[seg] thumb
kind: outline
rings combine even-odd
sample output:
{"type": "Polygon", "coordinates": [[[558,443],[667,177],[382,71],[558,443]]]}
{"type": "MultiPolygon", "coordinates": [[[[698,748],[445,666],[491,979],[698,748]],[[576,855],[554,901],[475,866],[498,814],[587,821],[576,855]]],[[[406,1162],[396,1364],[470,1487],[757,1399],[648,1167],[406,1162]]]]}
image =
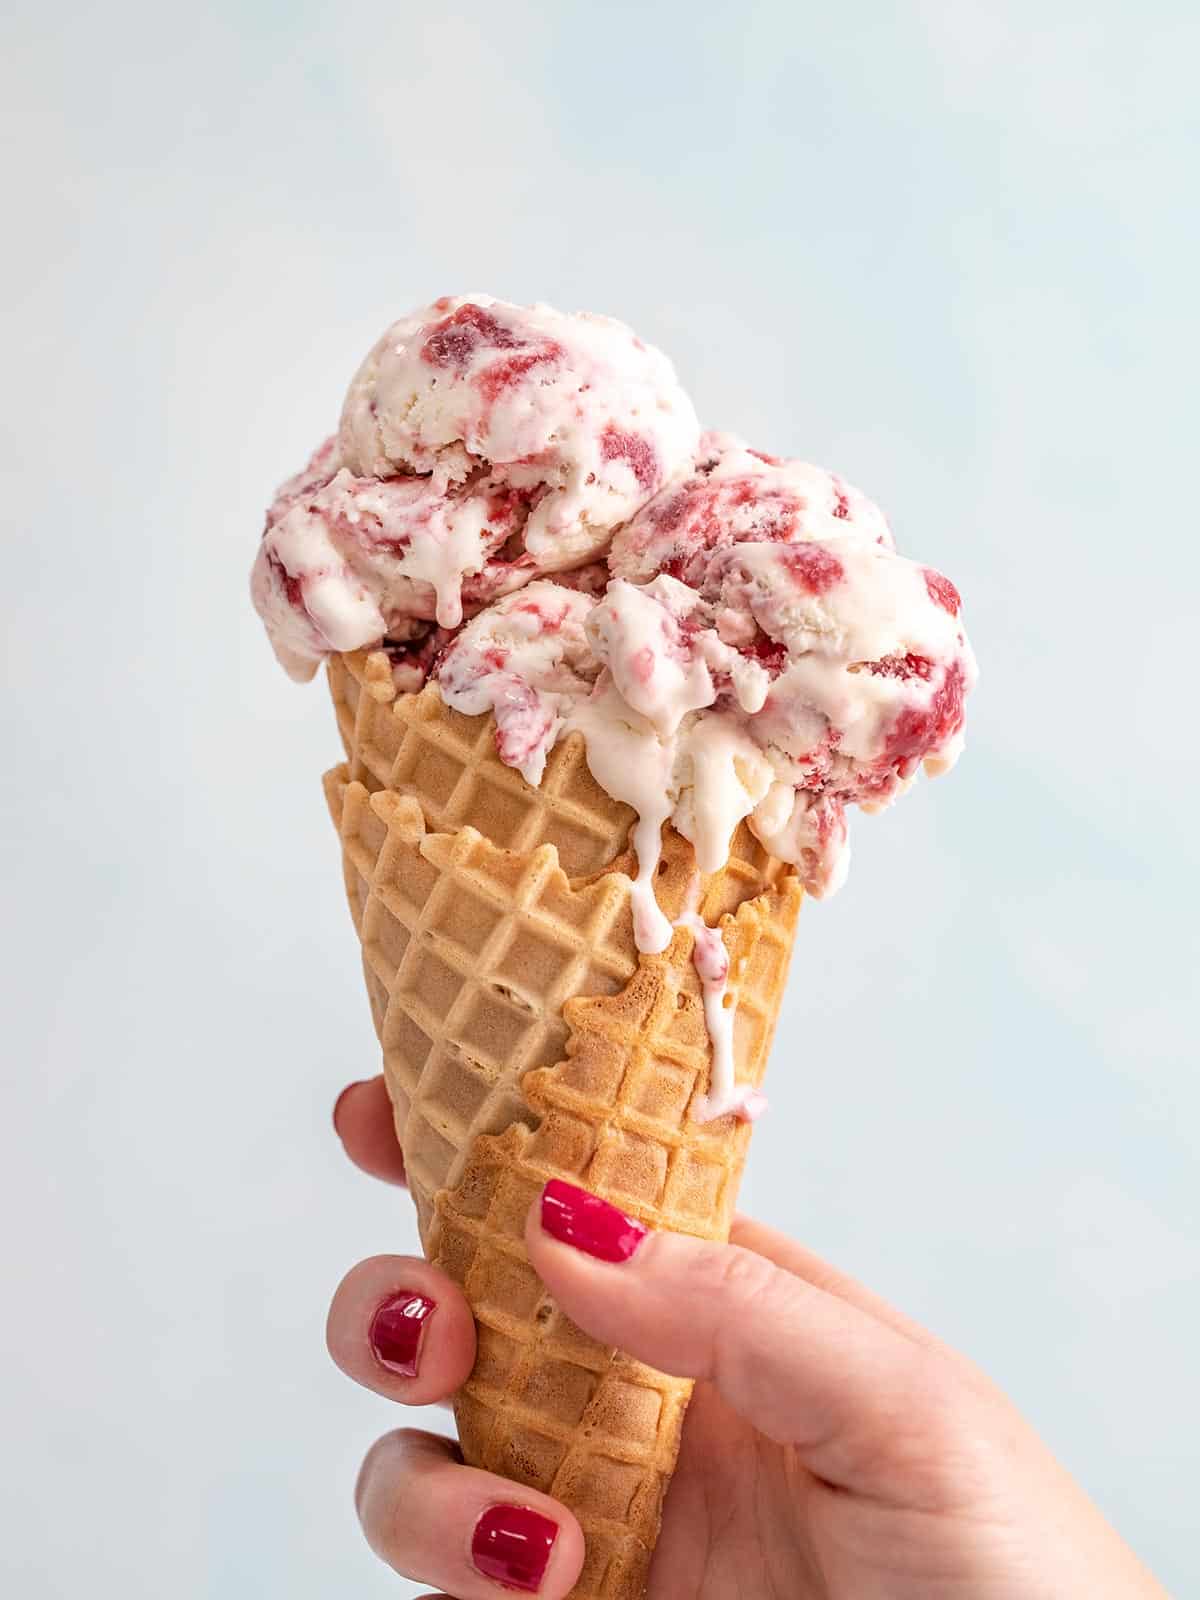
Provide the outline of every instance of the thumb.
{"type": "Polygon", "coordinates": [[[547,1184],[527,1220],[526,1241],[533,1266],[567,1315],[589,1334],[668,1374],[712,1381],[728,1404],[765,1436],[795,1448],[805,1466],[818,1477],[842,1487],[910,1505],[921,1496],[922,1465],[944,1457],[938,1441],[960,1381],[951,1363],[917,1340],[746,1249],[648,1229],[605,1201],[556,1179],[547,1184]]]}

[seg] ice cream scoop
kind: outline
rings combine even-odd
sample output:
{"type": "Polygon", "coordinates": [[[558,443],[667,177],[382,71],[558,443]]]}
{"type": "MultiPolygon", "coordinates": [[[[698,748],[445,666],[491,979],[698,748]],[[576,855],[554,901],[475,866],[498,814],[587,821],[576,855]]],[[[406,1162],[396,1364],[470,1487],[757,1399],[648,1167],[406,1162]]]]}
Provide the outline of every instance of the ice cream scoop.
{"type": "Polygon", "coordinates": [[[520,771],[530,784],[539,784],[548,753],[563,730],[564,720],[576,703],[588,696],[602,668],[585,633],[585,624],[596,603],[591,596],[541,579],[492,605],[467,624],[445,651],[435,670],[444,701],[465,715],[495,714],[497,751],[504,762],[520,771]]]}
{"type": "MultiPolygon", "coordinates": [[[[700,870],[711,873],[724,861],[730,833],[744,816],[773,855],[797,865],[808,892],[822,897],[839,887],[848,864],[845,806],[880,809],[906,788],[922,763],[933,773],[948,770],[961,750],[964,700],[977,670],[959,615],[959,594],[943,575],[902,557],[876,535],[778,542],[735,539],[719,519],[684,564],[690,583],[662,574],[641,585],[617,577],[593,604],[582,595],[554,608],[555,654],[548,669],[546,629],[517,636],[510,625],[521,596],[502,601],[469,625],[436,672],[444,697],[458,709],[495,709],[498,728],[520,715],[527,740],[515,765],[539,771],[548,747],[569,728],[584,733],[592,773],[607,791],[639,812],[638,938],[642,949],[662,949],[671,933],[653,905],[652,886],[661,826],[668,819],[694,844],[700,870]],[[493,616],[506,618],[506,645],[493,666],[487,643],[496,632],[493,616]],[[464,699],[457,662],[470,654],[470,699],[464,699]],[[523,693],[554,709],[524,719],[523,693]],[[566,654],[572,663],[569,677],[557,665],[566,654]]],[[[738,500],[735,514],[748,516],[752,503],[738,500]]]]}
{"type": "Polygon", "coordinates": [[[733,435],[712,431],[704,433],[690,471],[664,489],[622,527],[614,539],[609,562],[612,574],[642,583],[662,572],[691,583],[703,572],[716,549],[747,542],[785,543],[851,537],[892,548],[892,535],[884,515],[869,499],[836,475],[805,462],[780,458],[755,450],[733,435]]]}
{"type": "Polygon", "coordinates": [[[922,764],[932,773],[948,771],[961,752],[964,700],[978,673],[959,615],[959,595],[945,577],[886,548],[852,538],[796,545],[739,545],[718,554],[703,577],[700,591],[718,637],[764,665],[773,679],[760,711],[747,720],[749,731],[772,769],[772,785],[753,810],[751,826],[773,854],[797,864],[808,891],[818,897],[839,887],[848,865],[844,808],[850,804],[877,811],[905,789],[922,764]]]}
{"type": "Polygon", "coordinates": [[[452,628],[462,621],[465,602],[474,608],[525,581],[536,571],[532,562],[504,559],[503,547],[519,539],[529,507],[528,497],[509,489],[493,475],[479,479],[466,488],[442,489],[429,476],[357,477],[342,465],[337,438],[324,443],[305,469],[281,488],[269,512],[252,579],[252,596],[282,663],[296,679],[309,679],[324,655],[388,640],[402,644],[427,637],[436,627],[452,628]]]}
{"type": "Polygon", "coordinates": [[[667,359],[613,319],[473,297],[444,298],[396,323],[378,340],[354,378],[345,402],[340,430],[280,492],[270,510],[252,581],[252,595],[281,661],[294,677],[309,678],[323,655],[391,640],[458,626],[464,615],[540,575],[579,568],[606,552],[614,531],[691,461],[700,437],[695,414],[667,359]]]}

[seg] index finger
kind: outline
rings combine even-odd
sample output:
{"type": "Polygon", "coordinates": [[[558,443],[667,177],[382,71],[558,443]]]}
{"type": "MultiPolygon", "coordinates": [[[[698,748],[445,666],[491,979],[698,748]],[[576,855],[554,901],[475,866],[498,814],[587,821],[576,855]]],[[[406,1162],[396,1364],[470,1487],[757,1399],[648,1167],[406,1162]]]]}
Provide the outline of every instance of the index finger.
{"type": "Polygon", "coordinates": [[[859,1307],[800,1278],[748,1249],[645,1228],[600,1198],[555,1180],[530,1210],[525,1237],[532,1264],[566,1314],[587,1333],[666,1373],[711,1381],[734,1410],[770,1439],[793,1446],[806,1467],[825,1481],[906,1505],[947,1492],[942,1482],[922,1484],[913,1470],[914,1440],[931,1459],[942,1459],[940,1431],[950,1425],[956,1373],[933,1352],[859,1307]]]}

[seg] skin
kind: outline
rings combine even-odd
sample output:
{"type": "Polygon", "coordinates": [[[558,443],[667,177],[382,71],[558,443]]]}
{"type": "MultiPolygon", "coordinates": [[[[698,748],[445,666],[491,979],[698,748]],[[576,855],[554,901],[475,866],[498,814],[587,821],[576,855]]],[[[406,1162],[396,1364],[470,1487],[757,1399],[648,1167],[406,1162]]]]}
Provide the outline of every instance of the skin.
{"type": "MultiPolygon", "coordinates": [[[[649,1582],[648,1600],[1146,1600],[1166,1594],[1000,1392],[977,1368],[867,1290],[776,1231],[739,1216],[728,1246],[651,1233],[627,1263],[602,1264],[542,1233],[535,1206],[526,1225],[530,1259],[558,1302],[583,1329],[663,1370],[698,1379],[649,1582]]],[[[470,1535],[482,1510],[498,1502],[518,1502],[552,1517],[560,1529],[539,1594],[553,1600],[567,1595],[583,1561],[582,1535],[571,1513],[547,1497],[463,1465],[449,1439],[402,1429],[375,1444],[360,1473],[355,1503],[369,1544],[395,1570],[459,1600],[494,1600],[512,1593],[474,1571],[470,1535]]],[[[330,1354],[349,1377],[407,1406],[449,1400],[474,1363],[474,1326],[461,1292],[444,1275],[418,1258],[382,1255],[352,1268],[333,1297],[328,1330],[330,1354]],[[378,1364],[367,1333],[378,1304],[401,1290],[424,1292],[437,1302],[421,1347],[418,1376],[403,1379],[378,1364]]],[[[345,1090],[335,1110],[335,1125],[350,1158],[378,1179],[402,1184],[404,1167],[382,1078],[345,1090]]]]}

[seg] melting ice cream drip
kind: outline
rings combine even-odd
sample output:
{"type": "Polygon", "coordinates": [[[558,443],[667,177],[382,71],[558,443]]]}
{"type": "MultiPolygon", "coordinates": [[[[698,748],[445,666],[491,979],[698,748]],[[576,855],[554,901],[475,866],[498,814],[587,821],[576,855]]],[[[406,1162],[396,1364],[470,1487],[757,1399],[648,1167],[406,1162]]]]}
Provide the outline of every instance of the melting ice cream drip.
{"type": "Polygon", "coordinates": [[[635,942],[640,952],[659,953],[666,949],[671,940],[672,928],[657,902],[655,884],[661,853],[661,820],[640,813],[634,832],[638,871],[632,883],[632,900],[635,942]]]}
{"type": "Polygon", "coordinates": [[[712,1049],[709,1092],[698,1101],[691,1115],[701,1124],[729,1114],[751,1121],[766,1108],[766,1098],[752,1086],[735,1082],[734,1032],[735,1006],[727,1005],[729,958],[720,929],[708,926],[698,912],[700,878],[696,876],[689,906],[673,926],[658,904],[655,888],[662,851],[662,829],[672,810],[654,763],[647,761],[643,740],[634,749],[615,731],[613,722],[601,711],[594,724],[586,715],[571,721],[586,736],[590,769],[603,788],[638,811],[633,837],[638,869],[630,887],[635,943],[641,953],[659,953],[669,946],[675,926],[693,930],[693,961],[701,986],[706,1023],[712,1049]]]}
{"type": "Polygon", "coordinates": [[[635,942],[639,951],[656,954],[666,949],[672,939],[673,927],[657,903],[655,887],[662,852],[662,829],[673,811],[670,776],[673,751],[648,733],[635,729],[622,713],[620,695],[610,683],[577,705],[564,726],[582,732],[586,745],[588,766],[599,785],[615,799],[628,805],[638,814],[632,837],[638,865],[632,891],[635,942]]]}
{"type": "Polygon", "coordinates": [[[711,1045],[711,1066],[708,1093],[698,1100],[692,1112],[694,1121],[706,1123],[732,1113],[743,1120],[755,1120],[767,1106],[767,1098],[751,1085],[736,1083],[733,1035],[736,1005],[727,1005],[729,957],[720,928],[708,926],[698,912],[700,881],[698,876],[694,881],[689,908],[682,913],[675,926],[691,928],[694,938],[692,959],[701,984],[706,1023],[711,1045]]]}

